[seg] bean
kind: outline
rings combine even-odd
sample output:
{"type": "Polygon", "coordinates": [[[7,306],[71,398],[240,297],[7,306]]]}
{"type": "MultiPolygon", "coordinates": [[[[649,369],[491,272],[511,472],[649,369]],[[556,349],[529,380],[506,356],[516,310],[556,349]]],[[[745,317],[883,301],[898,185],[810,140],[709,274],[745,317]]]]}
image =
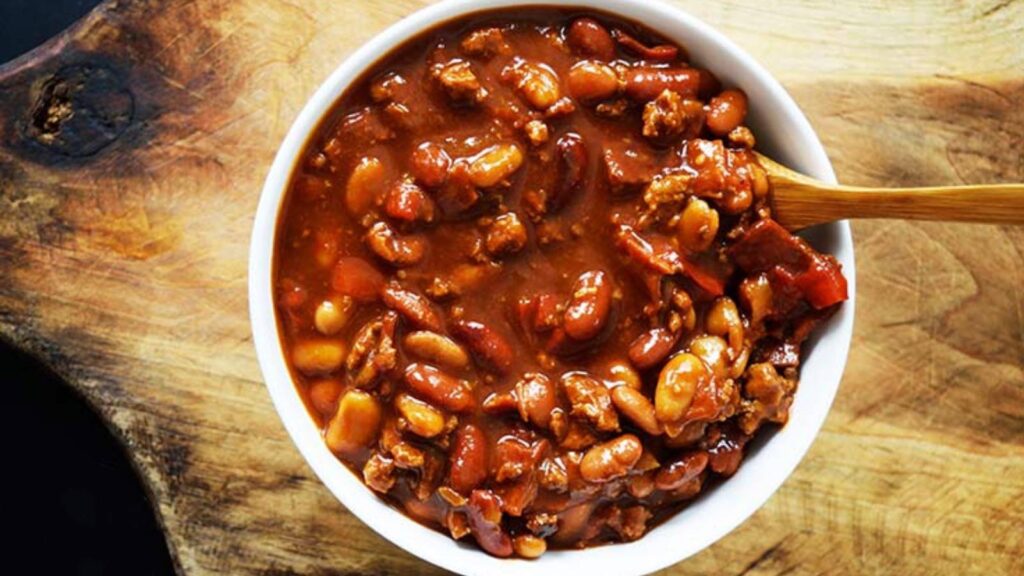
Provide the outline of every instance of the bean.
{"type": "Polygon", "coordinates": [[[291,356],[293,365],[301,372],[308,375],[326,374],[336,371],[344,361],[346,353],[346,346],[338,340],[313,339],[296,342],[292,347],[291,356]]]}
{"type": "Polygon", "coordinates": [[[518,411],[522,420],[543,428],[549,428],[553,411],[559,407],[557,392],[554,385],[547,376],[541,373],[527,373],[515,385],[514,389],[518,411]]]}
{"type": "Polygon", "coordinates": [[[384,213],[389,217],[400,222],[410,223],[415,222],[431,222],[435,219],[436,207],[434,201],[417,185],[410,181],[401,181],[391,188],[385,198],[384,205],[384,213]]]}
{"type": "Polygon", "coordinates": [[[633,365],[638,369],[643,370],[653,367],[666,358],[678,341],[679,335],[661,327],[656,327],[642,334],[629,345],[628,356],[633,365]]]}
{"type": "Polygon", "coordinates": [[[384,287],[381,294],[382,301],[388,307],[398,312],[416,326],[422,328],[436,332],[443,330],[443,324],[441,318],[426,298],[414,292],[405,289],[396,283],[391,283],[384,287]]]}
{"type": "Polygon", "coordinates": [[[354,303],[352,298],[348,296],[338,296],[326,299],[319,304],[314,315],[314,325],[318,332],[326,336],[331,336],[341,331],[349,321],[354,311],[354,303]]]}
{"type": "Polygon", "coordinates": [[[707,467],[709,460],[707,452],[700,451],[685,454],[661,468],[655,478],[655,485],[659,490],[670,491],[678,488],[698,477],[707,467]]]}
{"type": "Polygon", "coordinates": [[[431,142],[424,142],[413,151],[411,159],[411,169],[413,177],[424,186],[432,189],[441,187],[447,179],[449,169],[452,162],[450,157],[444,149],[438,145],[431,142]]]}
{"type": "Polygon", "coordinates": [[[598,335],[607,324],[611,309],[612,299],[612,287],[605,272],[597,270],[582,273],[578,278],[572,290],[572,294],[564,316],[564,328],[568,335],[577,340],[588,340],[598,335]]]}
{"type": "Polygon", "coordinates": [[[766,274],[762,274],[745,278],[741,283],[739,289],[739,294],[741,301],[749,312],[751,324],[756,325],[760,323],[773,312],[773,292],[766,274]]]}
{"type": "Polygon", "coordinates": [[[336,411],[340,395],[342,391],[343,387],[340,381],[336,379],[324,379],[313,382],[309,388],[309,399],[315,410],[322,415],[327,416],[333,415],[336,411]]]}
{"type": "Polygon", "coordinates": [[[456,431],[450,455],[449,479],[451,487],[456,491],[462,494],[468,494],[486,480],[488,459],[487,448],[487,440],[484,434],[476,425],[466,424],[456,431]]]}
{"type": "Polygon", "coordinates": [[[536,109],[544,110],[552,106],[561,96],[558,77],[551,69],[546,66],[523,61],[519,61],[511,66],[510,74],[515,80],[516,87],[530,105],[536,109]]]}
{"type": "Polygon", "coordinates": [[[476,186],[483,188],[490,188],[503,182],[519,169],[523,161],[523,155],[518,146],[512,143],[501,143],[487,148],[472,158],[469,167],[469,180],[476,186]]]}
{"type": "Polygon", "coordinates": [[[509,557],[513,551],[511,539],[501,526],[501,504],[499,499],[492,491],[476,489],[471,493],[467,511],[470,530],[480,546],[487,552],[498,557],[509,557]]]}
{"type": "Polygon", "coordinates": [[[586,56],[592,56],[605,61],[611,61],[615,56],[615,44],[610,34],[606,28],[595,20],[590,18],[578,18],[571,23],[566,32],[566,42],[574,53],[586,56]]]}
{"type": "Polygon", "coordinates": [[[738,309],[732,299],[724,296],[716,299],[705,316],[705,326],[708,333],[719,336],[728,336],[729,346],[734,352],[738,352],[743,346],[745,331],[738,309]]]}
{"type": "Polygon", "coordinates": [[[637,390],[642,389],[642,381],[640,375],[627,362],[621,361],[614,361],[606,365],[603,372],[605,382],[608,387],[613,389],[619,386],[625,386],[637,390]]]}
{"type": "Polygon", "coordinates": [[[421,237],[415,236],[402,237],[383,221],[379,221],[370,228],[365,237],[367,245],[373,253],[393,266],[400,267],[415,265],[421,261],[426,249],[425,241],[421,237]]]}
{"type": "Polygon", "coordinates": [[[672,357],[665,365],[659,375],[655,393],[655,406],[657,419],[661,422],[667,424],[675,424],[682,420],[690,406],[699,385],[707,376],[707,370],[702,361],[695,355],[688,353],[679,353],[672,357]]]}
{"type": "Polygon", "coordinates": [[[328,447],[336,453],[349,457],[354,457],[369,447],[376,441],[382,418],[382,409],[375,397],[368,393],[353,389],[345,393],[340,402],[336,413],[329,423],[325,432],[325,440],[328,447]]]}
{"type": "Polygon", "coordinates": [[[613,38],[624,48],[638,57],[645,60],[660,61],[671,61],[676,59],[679,53],[678,47],[668,44],[658,45],[651,47],[644,44],[632,36],[620,29],[615,29],[612,33],[613,38]]]}
{"type": "Polygon", "coordinates": [[[459,319],[452,323],[452,332],[455,337],[463,341],[468,347],[476,360],[486,369],[500,373],[507,372],[513,362],[515,355],[511,346],[502,335],[481,322],[459,319]]]}
{"type": "Polygon", "coordinates": [[[542,538],[528,534],[524,534],[514,538],[512,542],[515,553],[521,557],[529,559],[535,559],[541,556],[547,549],[546,541],[542,538]]]}
{"type": "Polygon", "coordinates": [[[678,237],[681,245],[689,251],[697,253],[705,251],[710,247],[716,236],[719,228],[719,214],[703,200],[696,197],[691,197],[682,213],[678,226],[678,237]]]}
{"type": "Polygon", "coordinates": [[[395,398],[395,407],[405,420],[410,431],[424,438],[432,438],[441,433],[445,427],[445,418],[442,412],[431,405],[405,393],[399,393],[395,398]]]}
{"type": "Polygon", "coordinates": [[[609,65],[593,60],[585,60],[576,64],[569,70],[567,78],[567,86],[570,95],[580,101],[585,103],[606,100],[616,95],[619,90],[619,79],[614,69],[609,65]]]}
{"type": "Polygon", "coordinates": [[[654,406],[649,399],[637,390],[626,386],[619,386],[611,390],[611,397],[617,409],[645,432],[651,435],[660,435],[663,431],[657,419],[654,406]]]}
{"type": "Polygon", "coordinates": [[[641,457],[643,450],[640,440],[634,434],[625,434],[611,440],[591,447],[586,453],[580,463],[579,470],[580,474],[584,480],[594,483],[603,483],[626,475],[633,467],[641,457]]]}
{"type": "Polygon", "coordinates": [[[470,386],[468,382],[456,378],[430,365],[415,362],[408,365],[404,373],[405,382],[414,393],[449,410],[456,412],[465,412],[471,410],[476,403],[470,386]]]}
{"type": "Polygon", "coordinates": [[[374,205],[383,185],[383,181],[385,176],[382,162],[377,157],[367,156],[360,159],[349,177],[346,187],[345,198],[346,206],[351,214],[358,217],[363,215],[374,205]]]}
{"type": "Polygon", "coordinates": [[[583,187],[588,161],[587,150],[582,138],[578,133],[570,132],[561,136],[556,142],[557,166],[557,180],[547,203],[550,208],[557,209],[563,205],[583,187]]]}
{"type": "Polygon", "coordinates": [[[314,240],[313,247],[314,259],[320,268],[329,269],[335,262],[337,258],[339,239],[338,231],[330,230],[316,230],[314,234],[314,240]]]}
{"type": "Polygon", "coordinates": [[[727,342],[720,337],[711,335],[702,335],[694,338],[690,343],[689,351],[703,361],[706,366],[710,369],[716,378],[723,379],[727,376],[727,366],[729,358],[727,342]]]}
{"type": "Polygon", "coordinates": [[[634,475],[627,479],[627,483],[626,488],[630,495],[638,499],[643,499],[650,495],[655,490],[655,473],[649,472],[637,475],[634,475]]]}
{"type": "Polygon", "coordinates": [[[331,283],[334,290],[343,296],[347,296],[358,302],[371,302],[376,300],[385,284],[385,277],[371,264],[359,257],[344,257],[339,259],[333,270],[331,283]]]}
{"type": "Polygon", "coordinates": [[[625,94],[632,100],[636,102],[647,102],[653,100],[666,89],[677,93],[683,98],[693,98],[697,95],[701,81],[701,74],[699,70],[692,68],[658,68],[641,66],[632,69],[625,75],[625,94]]]}
{"type": "Polygon", "coordinates": [[[450,338],[431,331],[416,331],[408,334],[404,340],[405,350],[423,359],[437,363],[449,368],[458,369],[465,368],[469,362],[469,357],[465,350],[450,338]]]}
{"type": "Polygon", "coordinates": [[[706,117],[706,124],[710,132],[718,136],[724,136],[743,123],[747,112],[747,96],[739,89],[726,89],[710,100],[706,117]]]}

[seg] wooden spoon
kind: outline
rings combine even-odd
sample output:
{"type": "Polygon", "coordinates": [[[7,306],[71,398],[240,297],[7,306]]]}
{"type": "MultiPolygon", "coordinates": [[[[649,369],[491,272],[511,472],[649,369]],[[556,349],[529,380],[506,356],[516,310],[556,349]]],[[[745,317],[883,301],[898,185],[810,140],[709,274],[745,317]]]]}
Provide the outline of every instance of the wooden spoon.
{"type": "Polygon", "coordinates": [[[757,152],[760,163],[767,172],[773,189],[773,218],[788,230],[797,230],[818,224],[851,218],[887,218],[1015,224],[1024,224],[1024,184],[1013,184],[892,188],[858,187],[827,184],[794,171],[757,152]]]}

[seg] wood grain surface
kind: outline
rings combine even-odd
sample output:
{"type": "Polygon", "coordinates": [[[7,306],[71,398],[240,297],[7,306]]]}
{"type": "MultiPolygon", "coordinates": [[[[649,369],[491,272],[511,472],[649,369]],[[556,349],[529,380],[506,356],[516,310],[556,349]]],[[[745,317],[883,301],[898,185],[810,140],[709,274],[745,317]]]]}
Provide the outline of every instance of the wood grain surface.
{"type": "MultiPolygon", "coordinates": [[[[256,364],[247,318],[246,259],[251,223],[263,179],[284,132],[314,89],[343,58],[371,36],[421,5],[407,0],[382,3],[333,0],[111,0],[65,34],[33,53],[0,69],[0,336],[42,358],[88,399],[120,437],[149,489],[182,574],[414,574],[439,572],[375,535],[345,510],[313,477],[276,417],[256,364]]],[[[728,537],[665,574],[1022,574],[1024,562],[1024,227],[882,221],[855,225],[859,285],[855,337],[846,376],[830,417],[804,462],[768,504],[728,537]]],[[[726,32],[775,73],[803,107],[825,143],[841,181],[856,185],[930,185],[1024,180],[1024,1],[881,0],[841,3],[830,0],[675,2],[726,32]]]]}

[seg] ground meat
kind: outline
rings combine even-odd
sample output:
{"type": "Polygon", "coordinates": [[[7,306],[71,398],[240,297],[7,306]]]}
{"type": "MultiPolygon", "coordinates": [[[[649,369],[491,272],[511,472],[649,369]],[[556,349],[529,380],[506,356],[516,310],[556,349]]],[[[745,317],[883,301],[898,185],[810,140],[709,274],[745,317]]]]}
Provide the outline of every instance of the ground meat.
{"type": "Polygon", "coordinates": [[[656,99],[647,103],[642,113],[643,123],[642,134],[651,140],[662,141],[675,137],[690,138],[698,135],[704,121],[703,105],[698,100],[684,99],[676,92],[666,89],[660,93],[656,99]]]}
{"type": "Polygon", "coordinates": [[[527,241],[527,232],[525,226],[513,211],[496,217],[488,228],[485,243],[486,251],[493,256],[503,256],[515,253],[522,249],[527,241]]]}
{"type": "Polygon", "coordinates": [[[508,54],[511,50],[507,43],[501,30],[495,27],[476,30],[468,34],[463,40],[461,44],[462,51],[468,55],[479,57],[488,58],[497,54],[508,54]]]}
{"type": "Polygon", "coordinates": [[[460,60],[454,60],[435,68],[434,72],[435,76],[451,100],[458,104],[474,104],[483,100],[487,94],[486,89],[482,87],[470,64],[460,60]]]}

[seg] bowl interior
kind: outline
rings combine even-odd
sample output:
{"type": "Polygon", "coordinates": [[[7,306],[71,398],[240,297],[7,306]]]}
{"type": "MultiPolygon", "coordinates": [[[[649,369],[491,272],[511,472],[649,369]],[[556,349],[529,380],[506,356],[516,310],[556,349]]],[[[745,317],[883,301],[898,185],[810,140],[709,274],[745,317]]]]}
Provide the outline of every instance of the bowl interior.
{"type": "MultiPolygon", "coordinates": [[[[551,551],[535,561],[497,559],[412,521],[384,503],[330,453],[302,403],[286,367],[275,318],[271,276],[276,222],[290,175],[311,133],[351,81],[386,53],[425,28],[476,11],[520,5],[512,0],[446,0],[413,14],[387,29],[348,58],[314,94],[291,128],[274,161],[261,196],[254,227],[250,256],[250,313],[258,359],[273,402],[292,439],[319,478],[347,508],[378,533],[408,551],[436,565],[465,574],[529,574],[536,576],[577,572],[592,574],[643,574],[677,563],[715,542],[756,511],[782,483],[802,458],[824,421],[840,382],[852,333],[855,274],[851,234],[846,222],[819,227],[806,236],[815,247],[837,256],[849,281],[850,300],[811,339],[788,424],[765,441],[762,437],[754,442],[738,472],[636,542],[572,551],[551,551]]],[[[543,5],[595,9],[635,20],[684,45],[696,64],[713,70],[727,86],[739,86],[750,96],[749,122],[763,152],[792,167],[826,181],[836,180],[826,154],[805,117],[778,83],[748,55],[711,27],[678,9],[650,0],[551,0],[543,5]]]]}

